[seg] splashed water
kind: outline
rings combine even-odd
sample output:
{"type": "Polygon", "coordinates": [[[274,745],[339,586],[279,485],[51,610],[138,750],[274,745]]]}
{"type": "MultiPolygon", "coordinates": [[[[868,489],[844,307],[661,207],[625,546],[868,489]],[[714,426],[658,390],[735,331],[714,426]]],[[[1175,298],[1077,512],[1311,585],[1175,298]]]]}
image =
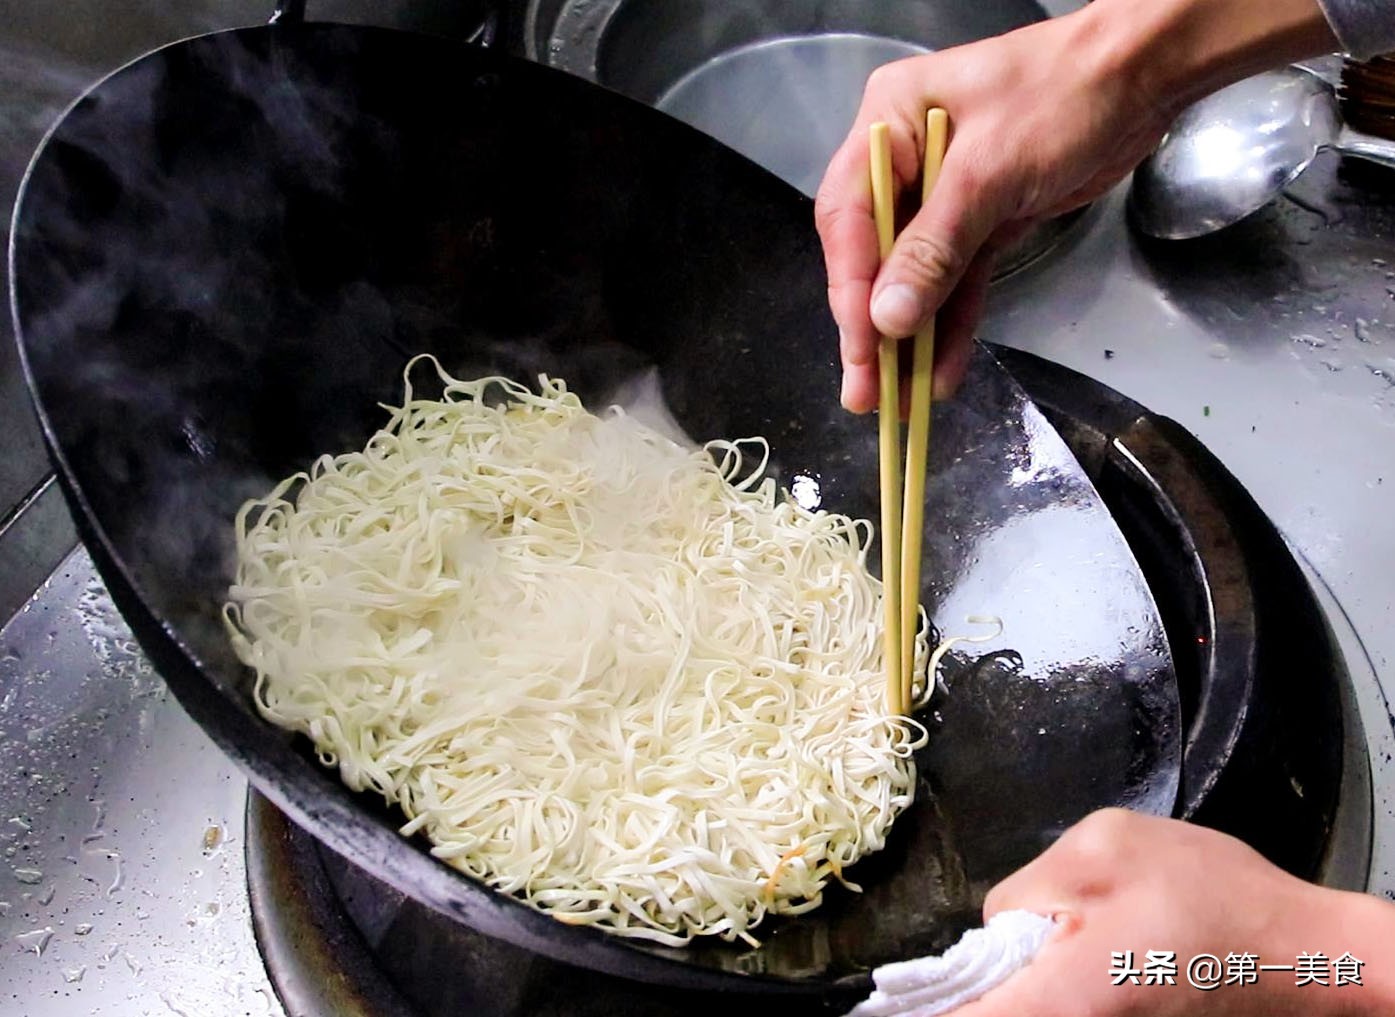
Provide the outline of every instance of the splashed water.
{"type": "Polygon", "coordinates": [[[31,951],[37,956],[42,956],[54,934],[52,927],[46,927],[15,935],[15,939],[24,951],[31,951]]]}
{"type": "Polygon", "coordinates": [[[106,851],[106,857],[115,863],[115,872],[113,878],[106,891],[107,897],[113,897],[125,884],[125,873],[124,860],[118,851],[106,851]]]}

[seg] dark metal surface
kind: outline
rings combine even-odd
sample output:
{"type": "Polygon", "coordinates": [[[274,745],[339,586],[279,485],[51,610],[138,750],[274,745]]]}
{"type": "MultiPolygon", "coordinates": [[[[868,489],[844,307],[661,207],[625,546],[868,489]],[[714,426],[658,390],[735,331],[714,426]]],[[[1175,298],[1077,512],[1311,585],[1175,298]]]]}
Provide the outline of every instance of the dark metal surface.
{"type": "Polygon", "coordinates": [[[1343,712],[1340,690],[1349,684],[1347,664],[1324,617],[1326,613],[1279,533],[1241,484],[1190,432],[1085,376],[1021,351],[996,347],[1006,367],[1027,388],[1081,460],[1135,552],[1157,600],[1172,648],[1185,728],[1182,782],[1175,815],[1235,834],[1285,869],[1307,879],[1318,876],[1346,780],[1358,789],[1367,778],[1360,760],[1344,761],[1344,723],[1361,723],[1343,712]]]}
{"type": "Polygon", "coordinates": [[[1071,821],[1106,803],[1170,812],[1180,759],[1177,705],[1160,624],[1136,564],[1066,448],[985,353],[975,359],[969,398],[944,407],[938,417],[925,602],[950,630],[963,612],[995,611],[1009,626],[988,663],[959,657],[953,677],[980,705],[941,727],[921,770],[928,794],[901,821],[889,850],[856,870],[867,895],[834,894],[813,916],[769,926],[760,952],[711,942],[678,952],[562,925],[460,876],[396,834],[394,814],[346,791],[295,742],[257,717],[217,616],[230,573],[231,517],[240,501],[324,451],[357,447],[382,419],[374,403],[393,398],[407,353],[431,349],[457,374],[557,372],[592,401],[642,365],[657,364],[676,417],[695,438],[762,433],[771,439],[782,480],[801,473],[821,487],[824,505],[867,517],[876,503],[872,427],[837,410],[834,347],[808,202],[761,170],[679,123],[560,73],[419,36],[349,28],[276,26],[205,37],[165,49],[115,75],[78,104],[38,156],[23,197],[12,255],[16,316],[49,440],[81,529],[117,603],[185,706],[281,808],[371,873],[468,926],[572,963],[675,984],[816,990],[909,951],[943,946],[975,917],[982,889],[1034,855],[1071,821]],[[441,95],[464,97],[447,119],[432,104],[441,95]]]}
{"type": "Polygon", "coordinates": [[[0,617],[7,617],[17,611],[53,570],[55,558],[61,559],[77,542],[77,536],[59,486],[51,474],[5,518],[0,520],[0,575],[5,578],[0,584],[0,617]]]}
{"type": "MultiPolygon", "coordinates": [[[[294,825],[262,796],[253,791],[248,794],[244,821],[247,893],[257,945],[286,1014],[310,1017],[413,1017],[413,1009],[383,974],[380,963],[346,919],[336,899],[315,841],[294,825]]],[[[454,923],[437,915],[435,920],[448,928],[454,923]]]]}

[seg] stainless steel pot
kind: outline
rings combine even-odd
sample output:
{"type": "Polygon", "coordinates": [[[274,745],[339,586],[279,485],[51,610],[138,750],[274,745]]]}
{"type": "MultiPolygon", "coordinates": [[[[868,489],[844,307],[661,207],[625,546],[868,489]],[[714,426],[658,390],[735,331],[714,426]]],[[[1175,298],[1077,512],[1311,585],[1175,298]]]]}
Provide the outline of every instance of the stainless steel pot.
{"type": "MultiPolygon", "coordinates": [[[[523,15],[522,44],[527,56],[616,90],[669,113],[719,139],[812,197],[830,158],[852,125],[868,75],[878,66],[902,58],[983,39],[1045,19],[1046,13],[1035,0],[999,0],[990,4],[951,0],[915,0],[892,4],[868,0],[720,0],[529,0],[523,15]]],[[[1040,225],[1001,256],[997,274],[1001,277],[1027,265],[1054,246],[1079,213],[1074,213],[1040,225]]]]}

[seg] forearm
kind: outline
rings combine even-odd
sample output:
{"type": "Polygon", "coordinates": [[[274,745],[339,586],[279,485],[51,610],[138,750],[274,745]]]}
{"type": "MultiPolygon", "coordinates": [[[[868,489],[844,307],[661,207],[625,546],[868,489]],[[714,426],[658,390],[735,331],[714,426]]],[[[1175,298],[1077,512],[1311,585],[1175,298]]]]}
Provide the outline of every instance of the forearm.
{"type": "Polygon", "coordinates": [[[1078,13],[1084,23],[1082,30],[1093,35],[1094,50],[1106,64],[1101,70],[1136,89],[1149,102],[1174,113],[1212,91],[1254,73],[1300,59],[1336,50],[1339,46],[1317,0],[1098,0],[1078,13]]]}

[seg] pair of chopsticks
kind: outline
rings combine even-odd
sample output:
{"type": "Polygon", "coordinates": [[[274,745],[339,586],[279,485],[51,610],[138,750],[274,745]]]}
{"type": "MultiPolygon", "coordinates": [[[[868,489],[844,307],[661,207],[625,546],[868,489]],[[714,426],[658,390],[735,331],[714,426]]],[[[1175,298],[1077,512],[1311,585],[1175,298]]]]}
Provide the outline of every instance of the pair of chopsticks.
{"type": "MultiPolygon", "coordinates": [[[[880,338],[879,441],[883,583],[885,615],[884,654],[886,663],[888,712],[897,715],[909,713],[912,694],[915,635],[918,628],[925,481],[928,450],[935,331],[933,319],[914,335],[904,485],[903,489],[900,460],[900,384],[898,354],[899,340],[880,338]]],[[[895,241],[894,188],[888,125],[879,121],[871,126],[869,138],[873,205],[881,259],[886,260],[895,241]]],[[[928,201],[942,165],[948,135],[947,111],[934,107],[927,112],[921,203],[928,201]]]]}

